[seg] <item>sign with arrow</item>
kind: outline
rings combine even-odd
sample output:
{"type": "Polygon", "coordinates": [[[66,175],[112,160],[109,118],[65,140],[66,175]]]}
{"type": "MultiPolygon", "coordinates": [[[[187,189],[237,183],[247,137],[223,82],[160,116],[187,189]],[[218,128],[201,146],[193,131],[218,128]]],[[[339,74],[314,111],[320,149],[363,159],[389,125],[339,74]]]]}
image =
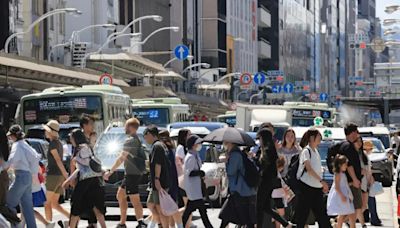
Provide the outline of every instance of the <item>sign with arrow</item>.
{"type": "Polygon", "coordinates": [[[327,93],[321,93],[319,97],[319,100],[323,102],[327,101],[329,96],[328,95],[327,93]]]}
{"type": "Polygon", "coordinates": [[[254,75],[254,79],[253,80],[256,85],[260,85],[264,84],[266,80],[266,76],[263,73],[259,72],[254,75]]]}
{"type": "Polygon", "coordinates": [[[291,83],[286,83],[283,87],[284,92],[290,94],[288,93],[293,93],[294,89],[294,85],[291,83]]]}
{"type": "Polygon", "coordinates": [[[276,85],[272,86],[272,92],[275,93],[281,93],[282,89],[283,88],[279,85],[276,85]]]}
{"type": "Polygon", "coordinates": [[[185,45],[178,45],[174,50],[175,57],[180,60],[185,60],[189,55],[189,48],[185,45]]]}

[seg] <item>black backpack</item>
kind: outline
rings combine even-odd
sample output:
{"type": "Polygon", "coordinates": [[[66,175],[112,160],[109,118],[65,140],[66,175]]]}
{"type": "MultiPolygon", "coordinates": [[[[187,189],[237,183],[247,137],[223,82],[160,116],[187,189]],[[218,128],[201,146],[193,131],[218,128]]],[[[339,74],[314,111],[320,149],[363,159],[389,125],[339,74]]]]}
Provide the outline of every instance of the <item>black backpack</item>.
{"type": "Polygon", "coordinates": [[[253,188],[257,187],[259,183],[260,177],[259,171],[257,166],[253,160],[249,159],[245,153],[240,151],[241,152],[237,151],[242,155],[243,164],[245,169],[244,179],[248,186],[253,188]]]}
{"type": "Polygon", "coordinates": [[[327,157],[326,158],[326,162],[328,169],[331,174],[334,174],[333,169],[333,163],[335,158],[337,154],[341,154],[340,151],[341,153],[340,149],[345,141],[344,142],[340,142],[335,144],[328,149],[327,157]]]}
{"type": "MultiPolygon", "coordinates": [[[[300,165],[300,154],[296,154],[298,155],[295,155],[291,158],[289,168],[288,166],[288,171],[285,181],[289,187],[293,190],[299,189],[300,184],[300,180],[297,177],[298,170],[300,165]]],[[[312,157],[311,152],[308,148],[309,155],[310,153],[310,158],[312,157]]],[[[304,169],[302,175],[301,173],[301,177],[306,171],[306,169],[304,169]]]]}

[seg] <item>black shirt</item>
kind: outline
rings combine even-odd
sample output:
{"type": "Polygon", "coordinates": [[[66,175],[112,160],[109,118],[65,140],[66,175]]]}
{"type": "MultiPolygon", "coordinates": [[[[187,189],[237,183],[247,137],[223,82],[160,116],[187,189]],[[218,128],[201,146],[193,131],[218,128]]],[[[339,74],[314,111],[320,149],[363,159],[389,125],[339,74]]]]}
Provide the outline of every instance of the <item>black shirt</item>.
{"type": "Polygon", "coordinates": [[[58,166],[56,161],[52,153],[50,152],[53,150],[57,150],[57,152],[61,160],[63,159],[63,146],[59,139],[58,141],[58,139],[50,141],[49,145],[48,156],[47,175],[62,175],[62,173],[58,166]]]}
{"type": "Polygon", "coordinates": [[[170,173],[169,175],[170,167],[170,166],[168,158],[168,150],[165,145],[161,142],[159,141],[155,141],[152,146],[152,150],[150,156],[150,165],[151,185],[154,189],[155,187],[155,168],[156,164],[157,164],[161,166],[161,172],[159,180],[162,187],[162,188],[167,189],[169,188],[170,178],[170,173]]]}
{"type": "MultiPolygon", "coordinates": [[[[349,161],[348,163],[348,167],[353,167],[355,174],[359,181],[361,181],[362,177],[361,170],[361,163],[359,154],[354,147],[353,143],[347,141],[343,143],[340,148],[340,154],[341,154],[347,157],[349,161]]],[[[346,171],[346,175],[349,183],[352,183],[353,181],[348,171],[346,171]]]]}

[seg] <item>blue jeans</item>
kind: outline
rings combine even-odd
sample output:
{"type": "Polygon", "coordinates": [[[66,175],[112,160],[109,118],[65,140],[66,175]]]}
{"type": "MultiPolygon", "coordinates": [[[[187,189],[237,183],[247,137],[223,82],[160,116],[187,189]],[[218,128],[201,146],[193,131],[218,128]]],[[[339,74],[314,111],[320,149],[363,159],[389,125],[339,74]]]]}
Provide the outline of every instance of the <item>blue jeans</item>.
{"type": "Polygon", "coordinates": [[[370,220],[371,224],[380,224],[381,222],[379,218],[377,213],[376,202],[376,198],[374,197],[369,197],[368,200],[368,206],[369,210],[371,217],[370,215],[370,220]]]}
{"type": "Polygon", "coordinates": [[[16,206],[20,205],[27,227],[28,228],[37,228],[36,224],[33,207],[32,194],[32,175],[29,171],[15,170],[15,182],[11,185],[9,190],[10,194],[7,194],[7,206],[16,213],[16,206]]]}

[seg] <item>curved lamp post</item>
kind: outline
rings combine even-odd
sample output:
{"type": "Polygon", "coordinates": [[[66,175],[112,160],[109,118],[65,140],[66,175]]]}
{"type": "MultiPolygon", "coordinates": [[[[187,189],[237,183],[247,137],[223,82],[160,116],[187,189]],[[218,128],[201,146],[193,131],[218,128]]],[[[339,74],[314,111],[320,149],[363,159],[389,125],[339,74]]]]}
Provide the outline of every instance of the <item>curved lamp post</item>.
{"type": "Polygon", "coordinates": [[[161,22],[163,20],[162,16],[156,15],[147,15],[145,16],[144,16],[137,18],[133,20],[122,29],[121,31],[110,34],[107,38],[107,40],[111,39],[113,36],[117,36],[126,32],[126,30],[128,30],[130,26],[134,25],[136,23],[146,19],[152,19],[158,22],[161,22]]]}
{"type": "Polygon", "coordinates": [[[142,41],[133,43],[132,47],[133,46],[138,45],[142,45],[146,43],[149,39],[157,33],[158,33],[162,31],[168,30],[172,30],[173,32],[177,32],[179,31],[179,27],[174,26],[172,27],[166,27],[160,28],[156,30],[151,33],[142,41]]]}
{"type": "Polygon", "coordinates": [[[112,24],[98,24],[94,25],[90,25],[83,28],[79,30],[75,31],[73,31],[70,38],[72,42],[75,42],[80,40],[80,36],[79,38],[80,33],[84,31],[92,28],[96,28],[101,27],[107,29],[115,29],[116,27],[116,25],[112,24]]]}
{"type": "Polygon", "coordinates": [[[400,5],[389,5],[391,6],[386,6],[384,11],[386,12],[384,13],[391,14],[400,9],[400,5]]]}
{"type": "MultiPolygon", "coordinates": [[[[166,62],[163,66],[165,68],[170,64],[175,61],[178,60],[175,56],[174,58],[173,58],[166,62]]],[[[190,62],[194,57],[195,56],[189,55],[188,54],[187,58],[190,62]]]]}
{"type": "Polygon", "coordinates": [[[120,34],[111,38],[111,39],[106,41],[98,50],[94,52],[88,53],[82,58],[81,63],[81,68],[83,69],[86,62],[86,60],[90,55],[99,53],[111,42],[119,38],[124,37],[128,37],[126,36],[133,37],[139,36],[142,34],[140,33],[130,33],[128,34],[120,34]]]}
{"type": "Polygon", "coordinates": [[[75,8],[64,8],[62,9],[56,9],[45,14],[36,19],[33,23],[31,23],[27,29],[27,30],[18,33],[14,33],[8,37],[5,43],[4,47],[5,53],[6,53],[10,52],[8,48],[9,44],[14,37],[25,34],[29,32],[39,23],[45,19],[51,16],[58,14],[66,13],[70,13],[75,15],[79,15],[83,13],[75,8]]]}
{"type": "Polygon", "coordinates": [[[393,25],[397,23],[400,23],[400,19],[384,19],[383,21],[383,25],[385,26],[389,26],[393,25]]]}
{"type": "MultiPolygon", "coordinates": [[[[228,78],[238,76],[236,75],[240,75],[243,73],[239,72],[232,72],[234,73],[230,73],[225,75],[219,79],[214,83],[212,85],[214,86],[218,84],[224,80],[228,78]]],[[[205,93],[207,90],[208,89],[205,89],[205,93]]]]}

